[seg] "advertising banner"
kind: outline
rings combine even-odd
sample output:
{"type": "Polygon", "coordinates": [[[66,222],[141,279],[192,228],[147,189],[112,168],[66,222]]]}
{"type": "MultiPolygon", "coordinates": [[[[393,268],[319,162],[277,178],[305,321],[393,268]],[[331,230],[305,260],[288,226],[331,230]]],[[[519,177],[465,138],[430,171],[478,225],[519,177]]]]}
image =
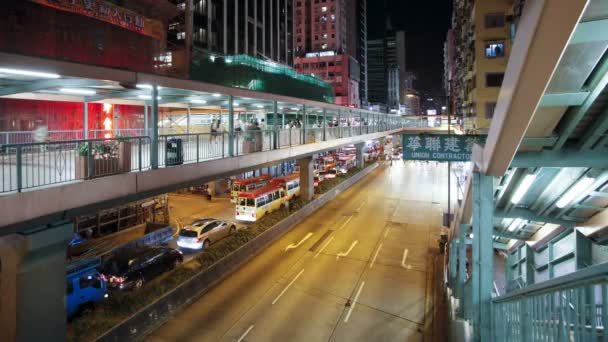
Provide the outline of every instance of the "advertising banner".
{"type": "Polygon", "coordinates": [[[147,18],[137,13],[102,0],[28,0],[32,2],[57,9],[90,17],[102,21],[113,24],[138,33],[160,39],[162,35],[163,26],[161,22],[157,20],[147,18]]]}

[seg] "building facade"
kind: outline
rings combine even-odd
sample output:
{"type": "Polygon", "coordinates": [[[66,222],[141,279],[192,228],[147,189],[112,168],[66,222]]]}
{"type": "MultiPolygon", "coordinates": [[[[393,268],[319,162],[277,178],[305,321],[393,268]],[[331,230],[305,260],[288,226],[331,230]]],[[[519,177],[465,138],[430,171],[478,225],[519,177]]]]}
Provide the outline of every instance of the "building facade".
{"type": "Polygon", "coordinates": [[[323,1],[309,0],[295,0],[294,11],[294,22],[295,52],[294,67],[299,73],[312,75],[334,85],[334,102],[338,104],[353,107],[360,107],[359,87],[362,73],[359,61],[362,49],[356,39],[359,35],[360,25],[350,17],[355,16],[359,13],[356,0],[327,0],[323,1]]]}
{"type": "Polygon", "coordinates": [[[296,57],[294,61],[296,71],[299,73],[312,75],[334,85],[334,103],[345,106],[358,107],[357,103],[360,103],[358,87],[359,65],[355,59],[346,54],[335,54],[327,52],[325,53],[309,53],[307,57],[296,57]]]}
{"type": "Polygon", "coordinates": [[[367,42],[368,49],[367,54],[368,52],[368,100],[370,105],[377,104],[381,104],[385,106],[388,102],[388,82],[386,74],[384,43],[384,39],[374,39],[367,42]]]}
{"type": "Polygon", "coordinates": [[[403,89],[408,89],[405,53],[405,31],[392,31],[390,21],[387,25],[387,32],[385,38],[370,40],[367,43],[368,57],[368,99],[370,104],[381,103],[388,107],[389,112],[399,111],[400,105],[405,101],[403,89]]]}
{"type": "Polygon", "coordinates": [[[511,49],[512,42],[510,32],[512,22],[513,0],[491,0],[474,2],[470,0],[454,0],[452,27],[453,33],[448,35],[446,43],[447,51],[445,64],[451,69],[447,79],[450,100],[452,104],[454,113],[458,116],[465,132],[478,133],[484,133],[488,131],[494,111],[511,49]],[[453,52],[449,50],[452,43],[454,47],[453,52]],[[453,43],[449,41],[453,34],[453,43]]]}
{"type": "Polygon", "coordinates": [[[359,88],[359,95],[362,106],[367,106],[368,102],[367,95],[368,91],[367,80],[367,0],[347,0],[347,53],[355,58],[358,62],[360,67],[359,88]]]}
{"type": "MultiPolygon", "coordinates": [[[[386,63],[388,67],[392,67],[397,66],[399,70],[398,75],[398,83],[399,89],[404,89],[406,85],[406,60],[405,31],[396,31],[392,30],[389,30],[385,39],[386,63]]],[[[397,101],[402,102],[403,98],[399,97],[397,101]]]]}
{"type": "Polygon", "coordinates": [[[65,60],[83,63],[140,71],[150,72],[155,70],[155,64],[166,49],[166,30],[168,21],[178,13],[175,7],[167,0],[152,1],[146,0],[123,1],[121,6],[103,0],[81,1],[76,2],[65,0],[48,1],[44,0],[4,0],[0,6],[4,17],[0,21],[0,51],[65,60]]]}
{"type": "Polygon", "coordinates": [[[244,54],[258,58],[292,66],[294,50],[293,45],[294,40],[293,31],[293,0],[171,0],[180,11],[180,15],[175,18],[169,25],[168,36],[169,45],[175,50],[176,58],[190,60],[189,53],[204,53],[208,55],[237,55],[244,54]],[[179,56],[179,51],[184,51],[186,56],[179,56]]]}

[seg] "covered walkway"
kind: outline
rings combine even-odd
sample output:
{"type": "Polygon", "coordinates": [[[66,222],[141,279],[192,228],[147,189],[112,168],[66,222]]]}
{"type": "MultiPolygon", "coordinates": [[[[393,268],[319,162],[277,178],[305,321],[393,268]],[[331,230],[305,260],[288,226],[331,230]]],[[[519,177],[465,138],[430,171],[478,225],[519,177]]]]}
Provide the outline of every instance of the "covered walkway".
{"type": "Polygon", "coordinates": [[[456,215],[451,236],[448,268],[452,310],[452,330],[455,335],[478,341],[525,341],[608,340],[603,328],[608,325],[608,255],[605,247],[608,223],[608,110],[606,100],[608,77],[608,37],[607,30],[608,8],[605,1],[566,0],[562,1],[526,1],[486,145],[474,147],[474,167],[463,203],[456,215]],[[521,143],[525,138],[541,142],[536,146],[521,143]]]}

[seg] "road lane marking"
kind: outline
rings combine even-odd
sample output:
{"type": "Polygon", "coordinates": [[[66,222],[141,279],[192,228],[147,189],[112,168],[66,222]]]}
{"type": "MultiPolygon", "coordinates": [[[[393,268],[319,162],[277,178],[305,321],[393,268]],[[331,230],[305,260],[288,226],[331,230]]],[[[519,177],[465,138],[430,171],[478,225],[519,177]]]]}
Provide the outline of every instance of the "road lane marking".
{"type": "Polygon", "coordinates": [[[350,221],[353,217],[354,216],[350,216],[338,229],[339,230],[343,229],[350,221]]]}
{"type": "Polygon", "coordinates": [[[406,247],[406,249],[404,249],[404,251],[401,266],[407,269],[411,269],[411,265],[407,265],[405,264],[409,251],[406,247]]]}
{"type": "Polygon", "coordinates": [[[244,340],[244,339],[247,335],[254,327],[253,323],[240,337],[237,341],[238,342],[240,342],[244,340]]]}
{"type": "Polygon", "coordinates": [[[370,264],[369,268],[371,269],[373,266],[378,255],[380,250],[382,247],[382,243],[380,243],[379,247],[378,247],[374,256],[371,263],[370,264]]]}
{"type": "Polygon", "coordinates": [[[289,288],[301,275],[304,271],[304,269],[302,269],[290,283],[283,289],[277,297],[273,300],[272,305],[274,305],[289,288]]]}
{"type": "Polygon", "coordinates": [[[336,257],[336,260],[340,260],[338,259],[342,256],[347,256],[352,250],[356,245],[358,242],[356,239],[351,245],[349,249],[345,252],[343,252],[339,253],[336,257]]]}
{"type": "Polygon", "coordinates": [[[322,247],[313,257],[314,260],[329,244],[333,239],[335,237],[331,236],[330,237],[325,243],[322,247]]]}
{"type": "Polygon", "coordinates": [[[360,211],[363,206],[366,202],[365,199],[358,207],[356,210],[356,211],[360,211]]]}
{"type": "Polygon", "coordinates": [[[363,280],[352,303],[346,316],[344,320],[344,323],[347,323],[354,308],[356,304],[363,287],[365,283],[363,280]]]}
{"type": "Polygon", "coordinates": [[[391,229],[391,227],[388,227],[385,232],[384,237],[386,238],[388,235],[391,229]]]}
{"type": "Polygon", "coordinates": [[[303,243],[314,234],[311,232],[309,232],[301,241],[296,244],[291,244],[286,247],[285,251],[290,250],[288,249],[293,249],[298,247],[303,243]]]}

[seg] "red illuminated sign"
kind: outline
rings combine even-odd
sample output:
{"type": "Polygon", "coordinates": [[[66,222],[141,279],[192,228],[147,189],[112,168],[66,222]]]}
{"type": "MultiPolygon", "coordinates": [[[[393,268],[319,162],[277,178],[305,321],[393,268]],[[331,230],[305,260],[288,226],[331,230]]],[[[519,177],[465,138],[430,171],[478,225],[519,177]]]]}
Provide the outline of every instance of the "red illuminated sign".
{"type": "Polygon", "coordinates": [[[29,0],[29,1],[61,10],[87,16],[122,27],[129,30],[133,31],[159,39],[161,38],[163,26],[159,21],[144,17],[135,12],[120,7],[108,2],[101,0],[29,0]]]}

